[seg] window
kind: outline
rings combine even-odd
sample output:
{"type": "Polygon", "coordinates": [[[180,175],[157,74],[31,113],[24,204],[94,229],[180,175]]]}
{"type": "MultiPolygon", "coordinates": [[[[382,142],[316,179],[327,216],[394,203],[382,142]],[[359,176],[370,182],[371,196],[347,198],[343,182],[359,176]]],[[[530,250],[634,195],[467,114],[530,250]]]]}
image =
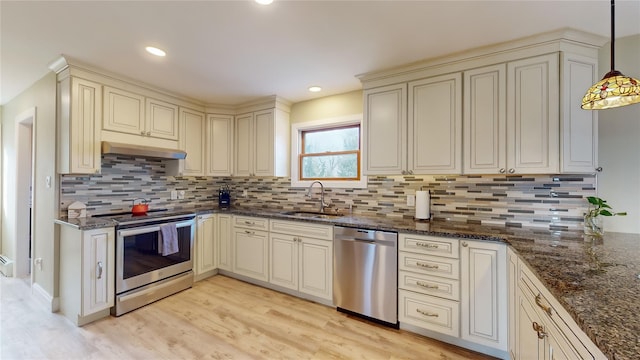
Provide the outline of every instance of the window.
{"type": "Polygon", "coordinates": [[[291,139],[291,187],[308,187],[313,181],[320,180],[326,188],[366,188],[367,184],[366,176],[362,175],[362,164],[361,155],[362,141],[361,130],[362,114],[357,114],[336,118],[297,123],[292,124],[291,139]]]}
{"type": "Polygon", "coordinates": [[[299,180],[360,180],[360,125],[354,125],[313,130],[301,131],[301,138],[302,145],[299,157],[299,180]]]}

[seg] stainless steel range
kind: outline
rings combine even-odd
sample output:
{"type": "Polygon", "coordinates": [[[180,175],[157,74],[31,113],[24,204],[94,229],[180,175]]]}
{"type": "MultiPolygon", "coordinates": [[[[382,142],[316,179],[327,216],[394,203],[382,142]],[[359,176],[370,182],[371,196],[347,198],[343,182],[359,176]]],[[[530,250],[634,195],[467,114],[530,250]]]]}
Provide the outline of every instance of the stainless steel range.
{"type": "Polygon", "coordinates": [[[115,305],[111,311],[112,315],[118,316],[175,293],[191,287],[193,283],[193,247],[195,231],[195,214],[191,212],[170,212],[163,209],[150,212],[145,215],[119,214],[109,214],[108,217],[116,222],[116,280],[115,284],[116,292],[115,305]],[[170,238],[168,244],[166,238],[170,238]]]}

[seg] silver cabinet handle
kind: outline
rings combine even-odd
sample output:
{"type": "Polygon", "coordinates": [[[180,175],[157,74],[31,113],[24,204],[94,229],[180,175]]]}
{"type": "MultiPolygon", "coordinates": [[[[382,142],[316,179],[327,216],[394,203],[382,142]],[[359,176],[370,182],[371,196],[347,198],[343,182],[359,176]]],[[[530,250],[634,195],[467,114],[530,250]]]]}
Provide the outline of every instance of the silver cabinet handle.
{"type": "Polygon", "coordinates": [[[537,294],[535,298],[535,301],[538,306],[550,316],[552,316],[552,311],[551,306],[547,305],[543,303],[541,294],[537,294]]]}
{"type": "Polygon", "coordinates": [[[248,221],[244,221],[245,224],[248,225],[255,225],[255,222],[248,221]]]}
{"type": "Polygon", "coordinates": [[[463,241],[461,245],[464,247],[468,247],[468,243],[464,241],[463,241]]]}
{"type": "Polygon", "coordinates": [[[597,167],[595,170],[598,172],[602,172],[603,170],[603,168],[601,167],[597,167]]]}
{"type": "Polygon", "coordinates": [[[440,287],[437,285],[433,285],[426,283],[422,281],[417,281],[416,284],[421,287],[423,287],[429,289],[437,289],[440,287]]]}
{"type": "Polygon", "coordinates": [[[419,247],[423,247],[429,249],[437,249],[440,247],[437,245],[427,243],[419,242],[418,242],[415,244],[419,247]]]}
{"type": "Polygon", "coordinates": [[[101,261],[98,261],[97,266],[97,279],[101,279],[102,278],[103,270],[103,265],[101,261]]]}
{"type": "Polygon", "coordinates": [[[420,267],[431,269],[438,269],[439,267],[439,265],[433,265],[420,262],[416,262],[416,264],[419,268],[420,267]]]}
{"type": "Polygon", "coordinates": [[[511,174],[515,173],[515,169],[511,168],[510,168],[508,172],[511,174]]]}
{"type": "Polygon", "coordinates": [[[245,230],[244,232],[247,234],[252,235],[256,234],[252,231],[245,230]]]}
{"type": "Polygon", "coordinates": [[[440,316],[436,313],[434,313],[428,312],[424,310],[418,308],[417,310],[416,308],[416,312],[420,313],[422,315],[430,317],[438,317],[440,316]]]}
{"type": "Polygon", "coordinates": [[[504,168],[500,168],[499,171],[502,175],[503,174],[506,172],[506,169],[504,168]]]}

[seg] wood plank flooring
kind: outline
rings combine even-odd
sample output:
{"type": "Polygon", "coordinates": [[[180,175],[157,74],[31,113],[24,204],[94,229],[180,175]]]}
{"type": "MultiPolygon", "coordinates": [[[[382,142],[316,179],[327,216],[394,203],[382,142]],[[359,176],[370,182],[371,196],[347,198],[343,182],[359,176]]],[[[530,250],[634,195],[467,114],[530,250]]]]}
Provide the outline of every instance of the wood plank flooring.
{"type": "Polygon", "coordinates": [[[440,359],[492,359],[490,357],[407,332],[388,328],[338,312],[334,309],[222,276],[214,277],[195,283],[194,287],[119,317],[111,317],[92,323],[81,328],[76,327],[60,314],[52,314],[36,302],[27,283],[20,279],[0,278],[0,359],[274,359],[440,359]]]}

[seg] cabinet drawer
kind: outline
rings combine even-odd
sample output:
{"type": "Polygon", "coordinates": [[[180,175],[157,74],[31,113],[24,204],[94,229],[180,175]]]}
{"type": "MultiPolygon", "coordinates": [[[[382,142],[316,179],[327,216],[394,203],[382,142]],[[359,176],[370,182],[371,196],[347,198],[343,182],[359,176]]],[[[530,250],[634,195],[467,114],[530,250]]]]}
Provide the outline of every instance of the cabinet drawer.
{"type": "Polygon", "coordinates": [[[460,300],[460,284],[458,280],[449,279],[421,274],[405,271],[399,271],[399,280],[398,284],[400,289],[408,290],[428,295],[431,295],[458,301],[460,300]]]}
{"type": "Polygon", "coordinates": [[[235,216],[233,221],[234,227],[245,228],[268,231],[269,229],[269,220],[264,218],[251,217],[245,216],[235,216]]]}
{"type": "Polygon", "coordinates": [[[459,240],[446,238],[408,234],[399,234],[399,250],[407,251],[424,254],[453,258],[459,258],[459,240]]]}
{"type": "Polygon", "coordinates": [[[333,226],[322,225],[305,222],[288,221],[278,220],[270,220],[270,231],[280,233],[297,235],[309,237],[333,241],[333,226]]]}
{"type": "Polygon", "coordinates": [[[457,337],[459,336],[459,303],[455,301],[447,300],[420,294],[404,290],[399,290],[399,321],[426,329],[457,337]]]}
{"type": "Polygon", "coordinates": [[[418,273],[443,277],[459,280],[459,260],[447,258],[411,253],[403,252],[399,252],[399,269],[418,273]]]}

